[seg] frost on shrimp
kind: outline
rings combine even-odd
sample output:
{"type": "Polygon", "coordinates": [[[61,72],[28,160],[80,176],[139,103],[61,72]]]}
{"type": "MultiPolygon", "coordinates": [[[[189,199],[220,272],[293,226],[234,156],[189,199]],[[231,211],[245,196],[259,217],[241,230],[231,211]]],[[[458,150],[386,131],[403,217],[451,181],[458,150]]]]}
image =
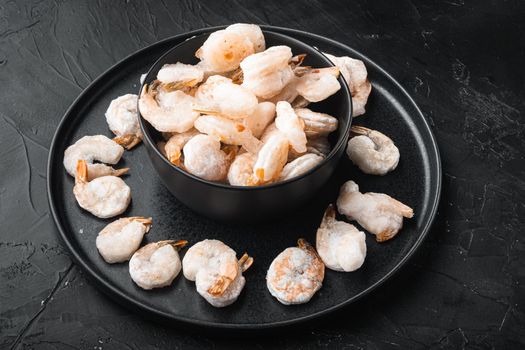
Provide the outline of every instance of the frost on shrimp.
{"type": "Polygon", "coordinates": [[[350,180],[345,183],[341,188],[337,202],[337,207],[340,214],[344,215],[350,220],[355,220],[364,228],[371,233],[375,235],[378,242],[383,242],[393,238],[401,229],[403,225],[403,217],[408,218],[412,218],[414,214],[411,208],[397,200],[385,194],[379,193],[363,193],[359,192],[359,186],[354,182],[350,180]]]}
{"type": "Polygon", "coordinates": [[[353,134],[359,135],[351,138],[348,142],[346,152],[348,156],[364,173],[376,175],[384,175],[396,168],[399,162],[400,155],[399,150],[390,138],[380,132],[360,126],[352,126],[351,130],[353,134]]]}
{"type": "Polygon", "coordinates": [[[163,150],[163,153],[170,162],[175,165],[180,166],[181,162],[182,150],[184,146],[189,140],[195,136],[200,134],[198,130],[194,129],[189,129],[191,130],[181,133],[177,133],[173,134],[169,137],[168,141],[161,146],[161,150],[163,150]]]}
{"type": "Polygon", "coordinates": [[[277,130],[269,135],[266,139],[258,154],[253,170],[254,175],[259,184],[268,183],[278,179],[284,166],[286,164],[288,156],[289,143],[288,139],[277,130]]]}
{"type": "Polygon", "coordinates": [[[230,185],[239,186],[252,186],[257,184],[257,180],[255,178],[253,174],[253,170],[256,160],[256,156],[248,152],[237,155],[229,168],[227,177],[230,185]]]}
{"type": "Polygon", "coordinates": [[[188,243],[184,240],[175,241],[171,240],[166,240],[148,244],[136,251],[131,258],[129,262],[129,272],[132,279],[139,287],[147,290],[169,286],[181,271],[181,263],[178,251],[188,243]]]}
{"type": "Polygon", "coordinates": [[[276,113],[275,124],[278,130],[285,136],[286,136],[292,148],[296,151],[300,153],[306,152],[306,145],[307,141],[304,129],[305,124],[297,115],[289,103],[284,101],[279,101],[276,106],[276,113]]]}
{"type": "Polygon", "coordinates": [[[164,86],[170,90],[174,90],[186,87],[192,87],[203,81],[204,77],[204,70],[200,67],[196,65],[191,65],[178,62],[175,64],[164,64],[157,74],[157,80],[161,82],[164,86]]]}
{"type": "Polygon", "coordinates": [[[100,218],[109,218],[123,213],[129,205],[131,197],[131,193],[130,189],[123,180],[115,176],[106,176],[98,177],[88,182],[88,170],[86,160],[79,160],[77,166],[77,173],[75,179],[75,185],[73,189],[74,194],[79,206],[100,218]]]}
{"type": "Polygon", "coordinates": [[[134,94],[126,94],[115,99],[111,102],[105,114],[106,120],[110,129],[116,136],[113,140],[127,149],[131,149],[142,141],[143,135],[139,125],[137,107],[138,96],[134,94]]]}
{"type": "Polygon", "coordinates": [[[262,31],[259,26],[254,24],[237,23],[227,27],[225,30],[227,31],[236,33],[249,39],[252,44],[253,44],[255,52],[260,52],[265,50],[265,40],[264,35],[262,31]]]}
{"type": "Polygon", "coordinates": [[[364,262],[367,250],[366,247],[366,238],[364,232],[360,231],[354,226],[346,222],[335,220],[336,211],[331,204],[326,211],[316,234],[316,249],[327,268],[337,271],[343,271],[347,272],[354,271],[360,268],[364,262]]]}
{"type": "Polygon", "coordinates": [[[314,138],[324,136],[326,136],[337,129],[338,125],[338,119],[329,115],[330,114],[315,112],[307,108],[295,108],[294,110],[298,117],[303,121],[305,126],[304,129],[305,133],[308,138],[314,138]]]}
{"type": "Polygon", "coordinates": [[[117,170],[109,166],[102,163],[114,164],[118,163],[124,152],[124,148],[114,141],[102,135],[96,135],[92,136],[84,136],[65,150],[63,162],[65,169],[71,176],[75,176],[78,160],[85,160],[88,168],[88,181],[97,177],[109,175],[119,176],[127,172],[127,168],[117,170]],[[101,163],[91,164],[95,161],[101,162],[101,163]]]}
{"type": "Polygon", "coordinates": [[[337,79],[339,75],[339,69],[336,67],[329,67],[327,68],[311,69],[301,76],[298,81],[296,86],[297,92],[309,102],[318,102],[324,100],[338,91],[341,87],[339,82],[337,79]]]}
{"type": "Polygon", "coordinates": [[[98,235],[96,239],[96,245],[100,254],[107,263],[116,263],[128,261],[139,247],[144,236],[150,229],[152,222],[152,218],[138,217],[128,217],[116,220],[106,226],[98,235]]]}
{"type": "Polygon", "coordinates": [[[274,121],[275,115],[275,104],[268,102],[262,102],[258,104],[256,109],[254,113],[244,119],[244,124],[252,133],[255,137],[260,138],[268,125],[274,121]]]}
{"type": "Polygon", "coordinates": [[[324,279],[325,269],[323,262],[313,247],[303,239],[298,239],[298,247],[291,247],[286,249],[275,258],[269,267],[266,278],[268,290],[278,301],[285,305],[300,304],[308,302],[312,297],[321,287],[324,279]]]}
{"type": "Polygon", "coordinates": [[[207,180],[214,181],[221,181],[225,179],[227,174],[228,168],[235,155],[234,153],[228,154],[221,149],[220,141],[215,137],[207,135],[197,135],[190,139],[183,148],[184,160],[184,166],[186,170],[192,174],[207,180]]]}
{"type": "Polygon", "coordinates": [[[194,98],[179,90],[170,92],[166,92],[154,85],[152,86],[144,85],[139,100],[139,108],[142,115],[156,130],[163,132],[175,132],[182,133],[192,128],[195,120],[199,117],[199,113],[193,110],[194,98]]]}
{"type": "Polygon", "coordinates": [[[310,153],[306,153],[285,165],[280,175],[280,180],[286,180],[291,179],[305,173],[319,164],[323,161],[324,157],[314,154],[310,153]]]}

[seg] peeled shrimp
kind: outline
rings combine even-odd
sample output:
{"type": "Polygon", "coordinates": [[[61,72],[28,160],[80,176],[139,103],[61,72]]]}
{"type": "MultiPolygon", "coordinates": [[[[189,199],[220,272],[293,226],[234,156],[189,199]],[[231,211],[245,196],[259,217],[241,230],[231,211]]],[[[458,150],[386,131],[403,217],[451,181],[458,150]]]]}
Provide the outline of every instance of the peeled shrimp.
{"type": "Polygon", "coordinates": [[[209,115],[204,115],[195,120],[195,128],[205,134],[214,136],[224,143],[231,145],[241,145],[249,152],[256,154],[261,146],[261,142],[252,135],[251,131],[242,124],[227,118],[209,115]]]}
{"type": "Polygon", "coordinates": [[[107,263],[116,263],[128,261],[139,247],[144,236],[150,229],[152,222],[152,218],[138,217],[128,217],[116,220],[106,226],[98,235],[96,239],[96,245],[100,254],[107,263]]]}
{"type": "Polygon", "coordinates": [[[239,85],[235,84],[229,79],[218,75],[215,75],[208,78],[207,81],[198,88],[195,95],[197,103],[195,110],[205,114],[214,114],[219,115],[233,119],[245,118],[251,115],[256,111],[258,104],[257,97],[249,90],[239,85]]]}
{"type": "Polygon", "coordinates": [[[243,81],[242,86],[252,91],[256,96],[264,99],[268,99],[280,93],[283,88],[293,79],[294,74],[288,63],[292,56],[291,48],[285,46],[274,46],[262,52],[246,57],[240,64],[243,74],[243,81]]]}
{"type": "Polygon", "coordinates": [[[260,150],[257,156],[253,171],[255,177],[259,183],[267,183],[278,179],[284,166],[286,164],[288,156],[289,142],[287,138],[278,131],[271,134],[266,140],[260,150]]]}
{"type": "Polygon", "coordinates": [[[238,154],[230,166],[227,176],[230,185],[241,186],[252,186],[257,184],[257,180],[254,178],[253,170],[256,160],[256,156],[248,152],[244,153],[238,154]]]}
{"type": "Polygon", "coordinates": [[[280,175],[280,180],[287,180],[298,176],[305,173],[319,164],[323,161],[324,157],[314,154],[310,153],[306,153],[285,165],[280,175]]]}
{"type": "Polygon", "coordinates": [[[220,147],[220,141],[215,137],[207,135],[197,135],[190,139],[185,145],[183,149],[184,157],[184,166],[186,170],[192,174],[207,180],[214,181],[220,181],[226,178],[228,167],[232,159],[232,155],[225,153],[220,147]]]}
{"type": "Polygon", "coordinates": [[[306,153],[299,153],[290,148],[288,156],[288,161],[290,162],[308,153],[314,154],[324,158],[329,154],[331,150],[331,146],[327,138],[328,137],[319,137],[315,138],[311,138],[307,140],[306,149],[307,147],[306,153]]]}
{"type": "Polygon", "coordinates": [[[245,272],[252,264],[254,260],[245,253],[238,262],[239,267],[239,271],[237,275],[225,290],[221,293],[212,293],[217,280],[221,278],[221,272],[220,267],[210,265],[206,268],[202,268],[197,272],[195,281],[197,292],[211,304],[215,307],[224,307],[230,305],[236,301],[242,290],[246,282],[245,278],[241,272],[245,272]]]}
{"type": "Polygon", "coordinates": [[[262,102],[258,104],[256,109],[254,113],[244,119],[244,124],[252,133],[256,138],[260,138],[268,125],[274,120],[275,116],[275,104],[268,102],[262,102]]]}
{"type": "Polygon", "coordinates": [[[341,187],[337,203],[339,213],[346,216],[350,220],[355,220],[364,228],[371,233],[375,235],[378,242],[382,242],[392,238],[401,230],[403,223],[403,217],[412,218],[414,214],[412,209],[406,205],[385,194],[379,193],[360,193],[358,184],[350,180],[341,187]]]}
{"type": "Polygon", "coordinates": [[[85,160],[88,168],[88,181],[100,176],[111,175],[119,176],[127,172],[128,168],[117,170],[102,163],[115,164],[119,162],[124,152],[124,148],[112,140],[102,135],[96,135],[92,136],[84,136],[65,150],[63,163],[66,170],[71,176],[75,176],[78,160],[85,160]],[[92,164],[93,161],[102,162],[96,164],[92,164]]]}
{"type": "Polygon", "coordinates": [[[296,87],[299,94],[300,95],[310,102],[318,102],[324,100],[338,91],[341,87],[337,78],[339,75],[339,69],[336,67],[327,67],[329,68],[312,69],[300,77],[297,83],[296,87]]]}
{"type": "Polygon", "coordinates": [[[276,113],[275,124],[277,128],[281,132],[286,136],[292,148],[296,151],[300,153],[306,152],[306,145],[307,141],[305,132],[304,131],[304,123],[297,115],[289,103],[284,101],[279,101],[276,106],[276,113]]]}
{"type": "Polygon", "coordinates": [[[225,30],[230,32],[234,32],[249,39],[253,45],[255,52],[260,52],[265,50],[265,40],[264,35],[261,30],[259,26],[254,24],[237,23],[227,27],[225,30]]]}
{"type": "Polygon", "coordinates": [[[178,62],[175,64],[164,64],[157,74],[157,79],[169,89],[174,90],[185,87],[191,87],[203,81],[204,76],[204,72],[201,67],[178,62]]]}
{"type": "Polygon", "coordinates": [[[113,140],[122,146],[129,150],[141,142],[143,135],[139,125],[137,107],[138,96],[134,94],[126,94],[115,99],[111,102],[105,114],[106,120],[110,129],[116,136],[113,140]]]}
{"type": "Polygon", "coordinates": [[[77,173],[75,179],[75,185],[73,189],[74,194],[79,206],[100,218],[109,218],[123,213],[129,205],[131,197],[131,193],[130,189],[123,180],[115,176],[106,176],[98,177],[88,182],[88,168],[85,160],[79,160],[77,166],[77,173]]]}
{"type": "Polygon", "coordinates": [[[325,269],[323,262],[313,247],[303,239],[299,239],[297,243],[299,247],[291,247],[286,249],[275,258],[269,267],[266,278],[268,291],[280,302],[285,305],[296,304],[300,304],[308,302],[317,291],[321,288],[324,277],[325,269]]]}
{"type": "Polygon", "coordinates": [[[363,62],[359,60],[351,58],[347,56],[337,57],[330,54],[324,53],[340,70],[350,90],[352,96],[353,112],[353,117],[365,114],[365,107],[372,87],[367,78],[367,70],[363,62]]]}
{"type": "Polygon", "coordinates": [[[200,134],[198,130],[194,129],[189,129],[191,130],[181,133],[177,133],[173,134],[163,146],[162,148],[167,159],[173,164],[179,166],[181,162],[182,149],[189,140],[195,136],[200,134]]]}
{"type": "Polygon", "coordinates": [[[219,73],[229,72],[239,67],[239,63],[246,57],[256,52],[251,39],[243,34],[239,34],[234,30],[220,30],[210,34],[207,40],[203,44],[194,55],[201,60],[208,70],[219,73]]]}
{"type": "Polygon", "coordinates": [[[304,132],[308,138],[314,138],[322,136],[326,136],[337,129],[338,125],[338,119],[333,117],[328,114],[324,113],[315,112],[307,108],[294,108],[294,110],[297,115],[304,123],[304,132]]]}
{"type": "Polygon", "coordinates": [[[351,131],[355,134],[359,134],[348,141],[346,152],[348,156],[364,173],[376,175],[384,175],[397,167],[400,156],[399,150],[390,138],[380,132],[360,126],[352,126],[351,131]]]}
{"type": "Polygon", "coordinates": [[[316,247],[318,252],[326,267],[333,270],[349,272],[354,271],[360,268],[364,262],[367,250],[366,245],[366,238],[364,232],[360,231],[354,226],[346,222],[335,220],[336,211],[331,204],[326,211],[316,234],[316,247]]]}
{"type": "Polygon", "coordinates": [[[199,117],[199,113],[193,110],[193,106],[194,98],[181,91],[163,92],[157,92],[148,85],[144,85],[139,101],[139,108],[142,115],[156,130],[163,132],[175,132],[182,133],[192,128],[195,120],[199,117]],[[158,93],[158,100],[155,98],[158,93]]]}
{"type": "Polygon", "coordinates": [[[132,279],[139,287],[147,290],[164,287],[170,285],[180,272],[181,268],[181,263],[178,250],[186,245],[187,241],[182,240],[178,241],[166,240],[148,244],[136,251],[131,258],[129,262],[129,272],[132,279]]]}

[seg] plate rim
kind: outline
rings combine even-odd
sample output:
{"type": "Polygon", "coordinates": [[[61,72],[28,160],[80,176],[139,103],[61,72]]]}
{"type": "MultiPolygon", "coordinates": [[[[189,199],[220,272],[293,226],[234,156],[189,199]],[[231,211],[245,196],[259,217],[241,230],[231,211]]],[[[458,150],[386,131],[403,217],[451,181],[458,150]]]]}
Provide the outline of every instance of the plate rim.
{"type": "Polygon", "coordinates": [[[223,29],[225,25],[202,28],[171,36],[133,52],[117,62],[102,73],[88,85],[70,105],[64,113],[56,129],[50,145],[46,171],[47,177],[46,181],[48,205],[60,238],[62,242],[67,248],[74,262],[85,270],[88,276],[96,281],[104,293],[125,307],[133,307],[149,314],[143,316],[150,316],[169,320],[173,322],[189,324],[205,328],[228,330],[262,330],[295,325],[309,321],[330,314],[355,302],[376,290],[400,271],[415,253],[427,236],[435,220],[439,205],[442,189],[442,164],[438,144],[427,120],[419,107],[403,86],[386,71],[367,56],[346,45],[335,40],[321,35],[297,29],[260,24],[259,26],[267,30],[275,30],[286,35],[305,35],[330,44],[358,56],[388,79],[405,97],[422,119],[422,125],[430,140],[428,147],[436,161],[436,169],[432,172],[436,174],[435,196],[429,205],[429,219],[421,230],[418,238],[399,262],[377,281],[357,294],[342,302],[317,312],[287,320],[268,323],[225,323],[210,321],[205,321],[176,315],[158,310],[141,303],[127,295],[93,270],[89,263],[82,258],[70,240],[61,222],[52,191],[53,183],[52,179],[53,169],[57,157],[55,149],[59,142],[58,137],[63,131],[76,105],[86,96],[91,86],[95,85],[113,71],[137,55],[174,40],[185,40],[208,31],[223,29]]]}

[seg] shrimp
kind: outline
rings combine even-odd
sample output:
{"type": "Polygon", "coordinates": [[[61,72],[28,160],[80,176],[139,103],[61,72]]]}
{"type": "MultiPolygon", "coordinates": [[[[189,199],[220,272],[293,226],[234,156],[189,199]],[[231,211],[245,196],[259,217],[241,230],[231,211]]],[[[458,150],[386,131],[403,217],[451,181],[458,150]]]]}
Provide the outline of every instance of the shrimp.
{"type": "Polygon", "coordinates": [[[156,87],[152,88],[144,84],[139,101],[139,109],[143,117],[157,130],[163,132],[175,132],[182,133],[192,128],[195,120],[199,117],[199,113],[193,110],[193,106],[194,98],[181,91],[165,92],[159,93],[156,91],[156,87]],[[154,97],[158,94],[158,100],[154,97]]]}
{"type": "Polygon", "coordinates": [[[301,238],[297,241],[298,247],[291,247],[286,249],[275,258],[269,267],[266,278],[268,291],[280,302],[285,305],[300,304],[308,302],[317,291],[321,288],[325,272],[325,268],[321,259],[313,247],[305,240],[301,238]]]}
{"type": "Polygon", "coordinates": [[[294,108],[294,110],[297,115],[305,124],[304,131],[308,138],[314,138],[322,136],[326,136],[337,129],[338,125],[338,119],[333,117],[328,114],[324,113],[315,112],[307,108],[294,108]]]}
{"type": "Polygon", "coordinates": [[[131,279],[140,287],[147,290],[169,286],[181,271],[181,262],[178,251],[188,243],[184,240],[175,241],[173,240],[165,240],[147,244],[134,253],[129,262],[129,271],[131,279]]]}
{"type": "Polygon", "coordinates": [[[145,234],[149,232],[152,222],[152,218],[138,217],[128,217],[116,220],[106,226],[98,235],[96,239],[96,246],[100,254],[107,263],[118,263],[128,261],[138,248],[145,234]]]}
{"type": "Polygon", "coordinates": [[[239,85],[233,83],[230,79],[220,76],[215,75],[208,78],[208,80],[198,88],[195,95],[198,105],[193,110],[206,114],[212,114],[219,115],[233,119],[238,119],[247,117],[251,115],[256,111],[258,104],[257,97],[249,90],[239,85]]]}
{"type": "Polygon", "coordinates": [[[326,267],[333,270],[349,272],[354,271],[360,268],[364,262],[367,250],[366,245],[366,237],[364,232],[360,231],[354,226],[345,222],[336,220],[335,216],[336,212],[333,205],[330,205],[325,212],[324,216],[316,234],[316,247],[318,252],[326,267]]]}
{"type": "Polygon", "coordinates": [[[179,166],[181,165],[181,161],[182,149],[189,140],[195,136],[200,134],[198,130],[194,129],[189,129],[191,130],[181,133],[177,133],[173,134],[163,146],[162,149],[167,159],[173,164],[179,166]]]}
{"type": "Polygon", "coordinates": [[[200,59],[209,71],[220,73],[228,72],[236,69],[241,61],[246,57],[253,54],[255,51],[254,45],[248,36],[243,34],[239,34],[235,30],[221,30],[211,33],[207,39],[194,55],[200,59]]]}
{"type": "Polygon", "coordinates": [[[380,175],[384,175],[396,168],[399,162],[400,155],[399,150],[390,138],[380,132],[360,126],[352,126],[351,131],[355,134],[359,134],[348,141],[346,152],[349,158],[366,174],[380,175]]]}
{"type": "Polygon", "coordinates": [[[107,165],[98,163],[92,164],[93,161],[97,161],[110,164],[115,164],[119,162],[124,152],[124,148],[114,141],[102,135],[96,135],[92,136],[84,136],[65,150],[63,162],[66,171],[75,178],[78,160],[85,160],[88,167],[89,180],[102,176],[111,175],[118,176],[122,175],[128,171],[128,169],[115,169],[107,165]]]}
{"type": "Polygon", "coordinates": [[[256,156],[248,152],[241,154],[237,155],[230,167],[227,175],[228,181],[230,185],[241,186],[252,186],[257,184],[257,180],[254,178],[253,171],[256,159],[256,156]]]}
{"type": "Polygon", "coordinates": [[[188,250],[183,259],[182,263],[184,276],[191,281],[196,281],[198,275],[201,270],[213,270],[215,274],[213,281],[209,285],[206,291],[213,296],[220,296],[227,290],[230,285],[240,273],[240,267],[237,260],[235,251],[219,240],[211,240],[207,239],[197,243],[188,250]]]}
{"type": "Polygon", "coordinates": [[[260,138],[268,125],[274,121],[275,115],[275,104],[268,102],[262,102],[258,104],[256,109],[254,113],[244,119],[244,126],[251,131],[256,138],[260,138]]]}
{"type": "Polygon", "coordinates": [[[143,135],[139,125],[137,107],[138,96],[134,94],[126,94],[115,99],[111,102],[105,114],[106,120],[110,129],[116,136],[113,140],[127,149],[131,149],[142,141],[143,135]]]}
{"type": "Polygon", "coordinates": [[[274,46],[262,52],[251,55],[244,59],[240,64],[243,74],[243,81],[242,86],[252,91],[256,96],[264,99],[268,99],[280,93],[283,88],[293,79],[294,74],[288,63],[292,56],[291,48],[284,46],[274,46]]]}
{"type": "Polygon", "coordinates": [[[278,179],[283,168],[287,162],[289,145],[288,139],[277,130],[267,137],[257,156],[253,169],[253,173],[259,184],[260,183],[267,183],[278,179]]]}
{"type": "Polygon", "coordinates": [[[318,102],[324,100],[338,91],[341,87],[337,78],[339,75],[339,69],[336,67],[326,67],[328,68],[311,69],[299,78],[296,86],[298,94],[300,95],[310,102],[318,102]]]}
{"type": "Polygon", "coordinates": [[[256,53],[260,52],[265,50],[265,40],[264,35],[262,31],[259,26],[254,24],[237,23],[227,27],[225,30],[230,32],[234,32],[249,39],[253,45],[256,53]]]}
{"type": "Polygon", "coordinates": [[[280,175],[280,181],[291,179],[305,173],[319,164],[323,161],[324,157],[314,154],[310,153],[306,153],[285,165],[280,175]]]}
{"type": "Polygon", "coordinates": [[[286,136],[292,148],[296,151],[300,153],[306,152],[306,145],[307,141],[305,132],[304,131],[304,122],[298,117],[289,103],[284,101],[279,101],[276,106],[276,113],[275,124],[277,128],[281,132],[286,136]]]}
{"type": "Polygon", "coordinates": [[[365,114],[365,106],[372,87],[367,78],[367,70],[363,62],[359,60],[351,58],[347,56],[337,57],[327,53],[324,53],[340,70],[350,90],[352,96],[353,112],[353,117],[365,114]]]}
{"type": "Polygon", "coordinates": [[[219,294],[212,294],[209,290],[213,291],[213,287],[217,280],[221,278],[220,272],[220,268],[211,266],[207,268],[202,268],[197,272],[195,281],[197,292],[214,307],[224,307],[230,305],[236,301],[245,285],[246,281],[242,273],[246,271],[253,263],[253,258],[249,256],[245,253],[238,262],[239,268],[239,272],[237,275],[225,290],[219,294]]]}
{"type": "Polygon", "coordinates": [[[202,68],[198,66],[186,64],[179,62],[175,64],[164,64],[157,74],[157,80],[161,82],[164,86],[170,90],[174,90],[185,87],[192,87],[203,81],[204,77],[204,72],[202,68]]]}
{"type": "Polygon", "coordinates": [[[385,194],[379,193],[360,193],[358,184],[350,180],[341,187],[337,203],[339,213],[346,216],[350,220],[355,220],[365,229],[376,236],[377,242],[383,242],[393,238],[401,229],[403,225],[403,217],[408,218],[412,218],[414,214],[412,209],[406,205],[385,194]]]}
{"type": "Polygon", "coordinates": [[[257,138],[252,135],[251,131],[242,124],[230,119],[218,116],[208,115],[204,115],[195,120],[195,128],[202,133],[217,137],[223,143],[231,145],[242,145],[249,153],[257,153],[261,146],[261,142],[257,138]]]}
{"type": "Polygon", "coordinates": [[[299,78],[294,75],[290,80],[281,90],[278,94],[266,100],[275,104],[280,101],[284,101],[288,102],[292,104],[299,96],[297,89],[297,85],[299,78]]]}
{"type": "Polygon", "coordinates": [[[329,154],[331,150],[331,146],[329,141],[327,137],[319,137],[312,139],[308,139],[307,146],[307,152],[316,154],[325,157],[329,154]]]}
{"type": "Polygon", "coordinates": [[[131,192],[129,187],[121,178],[114,176],[106,176],[98,177],[88,182],[88,168],[85,160],[79,160],[77,166],[77,170],[73,192],[80,207],[88,211],[92,214],[100,218],[109,218],[123,213],[129,205],[131,197],[131,192]]]}
{"type": "Polygon", "coordinates": [[[220,147],[220,141],[215,137],[207,135],[197,135],[190,139],[183,147],[184,159],[184,166],[186,170],[192,174],[207,180],[214,181],[221,181],[226,178],[229,165],[231,162],[234,155],[225,153],[220,147]]]}

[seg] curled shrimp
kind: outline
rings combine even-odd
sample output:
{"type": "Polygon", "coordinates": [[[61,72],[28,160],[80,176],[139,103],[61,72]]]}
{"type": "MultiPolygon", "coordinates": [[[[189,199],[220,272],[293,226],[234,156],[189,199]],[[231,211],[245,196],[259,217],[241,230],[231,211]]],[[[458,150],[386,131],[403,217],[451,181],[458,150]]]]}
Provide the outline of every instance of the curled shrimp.
{"type": "Polygon", "coordinates": [[[152,222],[152,218],[138,217],[129,217],[116,220],[106,226],[98,235],[96,239],[96,246],[100,254],[107,263],[118,263],[128,261],[135,252],[139,248],[144,236],[150,229],[152,222]]]}
{"type": "Polygon", "coordinates": [[[173,240],[165,240],[147,244],[134,253],[129,262],[129,272],[132,279],[139,287],[147,290],[169,286],[181,271],[181,263],[178,251],[188,243],[184,240],[175,241],[173,240]]]}
{"type": "Polygon", "coordinates": [[[221,149],[220,141],[215,137],[207,135],[197,135],[190,139],[183,147],[184,161],[184,168],[190,173],[206,180],[215,181],[221,181],[226,178],[229,165],[233,159],[234,153],[228,154],[221,149]]]}
{"type": "Polygon", "coordinates": [[[201,60],[203,64],[210,71],[218,73],[222,73],[231,71],[237,68],[242,60],[255,52],[254,46],[249,37],[239,34],[234,30],[220,30],[210,34],[207,39],[194,55],[201,60]]]}
{"type": "Polygon", "coordinates": [[[252,133],[256,138],[260,138],[268,125],[274,121],[275,115],[275,104],[268,102],[262,102],[258,104],[256,109],[254,113],[244,119],[244,124],[252,133]]]}
{"type": "Polygon", "coordinates": [[[257,53],[265,50],[265,40],[264,35],[262,31],[259,26],[254,24],[237,23],[227,27],[225,30],[227,31],[236,33],[249,39],[254,47],[254,51],[257,53]]]}
{"type": "Polygon", "coordinates": [[[313,247],[305,239],[299,239],[297,243],[299,247],[291,247],[286,249],[275,258],[269,267],[266,278],[268,291],[280,302],[285,305],[300,304],[308,302],[312,297],[321,287],[324,279],[325,269],[323,262],[313,247]]]}
{"type": "Polygon", "coordinates": [[[367,70],[363,62],[359,60],[351,58],[347,56],[337,57],[330,54],[324,53],[340,70],[350,90],[352,96],[353,114],[354,117],[365,113],[365,106],[371,91],[372,86],[367,77],[367,70]]]}
{"type": "Polygon", "coordinates": [[[300,153],[306,152],[306,145],[307,141],[304,129],[305,124],[297,115],[289,103],[284,101],[279,101],[276,106],[276,112],[275,125],[283,135],[287,137],[291,147],[296,151],[300,153]]]}
{"type": "Polygon", "coordinates": [[[245,253],[238,262],[239,268],[237,275],[229,285],[229,286],[220,293],[212,293],[217,280],[222,277],[220,269],[213,265],[205,268],[202,268],[197,272],[195,281],[197,292],[208,302],[215,307],[224,307],[230,305],[236,301],[245,285],[246,281],[242,273],[246,271],[253,264],[253,258],[249,256],[245,253]]]}
{"type": "Polygon", "coordinates": [[[304,123],[304,132],[308,138],[314,138],[322,136],[326,136],[337,129],[338,125],[338,119],[328,114],[324,113],[315,112],[307,108],[294,108],[294,110],[297,115],[304,123]]]}
{"type": "Polygon", "coordinates": [[[348,156],[364,173],[376,175],[384,175],[397,167],[400,156],[399,150],[390,138],[380,132],[360,126],[352,126],[351,131],[359,136],[352,137],[348,142],[346,152],[348,156]]]}
{"type": "Polygon", "coordinates": [[[174,90],[186,87],[192,87],[203,81],[204,77],[204,72],[202,68],[198,66],[186,64],[179,62],[175,64],[164,64],[157,74],[157,80],[161,82],[164,86],[170,90],[174,90]]]}
{"type": "Polygon", "coordinates": [[[324,216],[316,234],[316,245],[317,251],[324,263],[326,267],[332,270],[350,272],[359,269],[362,265],[365,259],[367,250],[366,245],[366,237],[364,232],[360,231],[354,226],[345,222],[336,220],[335,216],[336,212],[333,205],[330,205],[325,212],[324,216]]]}
{"type": "Polygon", "coordinates": [[[242,86],[252,91],[256,96],[264,99],[268,99],[280,93],[283,88],[293,79],[294,74],[288,63],[292,56],[291,48],[285,46],[273,46],[262,52],[246,57],[240,64],[243,74],[243,81],[242,86]]]}
{"type": "Polygon", "coordinates": [[[249,90],[239,85],[235,84],[229,79],[218,75],[215,75],[208,78],[207,81],[198,88],[195,95],[198,105],[193,109],[204,114],[210,114],[219,115],[233,119],[238,119],[247,117],[251,115],[256,111],[258,104],[257,97],[249,90]]]}
{"type": "Polygon", "coordinates": [[[73,178],[76,174],[78,160],[85,160],[88,168],[88,181],[97,177],[109,175],[119,176],[127,172],[127,168],[117,170],[103,163],[114,164],[119,162],[124,152],[124,148],[114,141],[102,135],[96,135],[92,136],[84,136],[66,149],[64,155],[63,163],[66,170],[73,178]],[[95,161],[101,162],[101,163],[91,164],[95,161]]]}
{"type": "Polygon", "coordinates": [[[403,217],[408,218],[412,218],[414,214],[411,208],[397,200],[385,194],[379,193],[363,193],[359,192],[359,186],[354,182],[350,180],[345,183],[341,188],[337,202],[337,207],[340,214],[344,215],[350,220],[355,220],[364,228],[369,232],[375,235],[378,242],[383,242],[393,238],[401,229],[403,225],[403,217]]]}
{"type": "Polygon", "coordinates": [[[336,67],[326,67],[328,68],[311,69],[301,76],[298,81],[296,87],[299,94],[300,95],[310,102],[318,102],[324,100],[338,91],[341,87],[337,78],[339,75],[339,69],[336,67]]]}
{"type": "Polygon", "coordinates": [[[156,92],[157,87],[151,87],[144,84],[139,101],[139,108],[142,115],[156,130],[163,132],[175,132],[182,133],[192,128],[195,120],[199,117],[199,113],[193,110],[193,106],[194,98],[181,91],[164,92],[160,93],[156,92]],[[158,101],[156,98],[158,93],[158,101]]]}
{"type": "Polygon", "coordinates": [[[200,134],[198,130],[194,129],[189,129],[191,130],[181,133],[176,133],[171,135],[168,140],[161,148],[163,150],[166,157],[172,164],[179,166],[181,165],[181,160],[182,150],[184,146],[189,140],[195,136],[200,134]]]}
{"type": "Polygon", "coordinates": [[[126,94],[115,99],[111,102],[105,114],[106,120],[110,129],[116,136],[113,140],[127,149],[131,149],[142,141],[143,135],[139,125],[137,107],[138,96],[134,94],[126,94]]]}
{"type": "Polygon", "coordinates": [[[241,186],[252,186],[258,184],[253,174],[253,169],[256,161],[256,157],[253,153],[245,152],[247,153],[238,154],[230,166],[227,176],[230,185],[241,186]]]}
{"type": "Polygon", "coordinates": [[[310,153],[306,153],[285,165],[280,175],[280,180],[284,181],[285,180],[291,179],[305,173],[319,164],[324,160],[324,157],[314,154],[310,153]]]}
{"type": "Polygon", "coordinates": [[[286,164],[288,156],[289,142],[287,138],[278,131],[276,131],[269,135],[258,153],[253,169],[253,173],[259,184],[260,183],[267,183],[278,179],[285,164],[286,164]]]}
{"type": "Polygon", "coordinates": [[[75,184],[73,190],[74,194],[79,206],[100,218],[109,218],[123,213],[129,205],[131,197],[131,193],[130,189],[122,179],[116,176],[104,176],[98,177],[88,182],[88,168],[85,160],[79,160],[77,166],[77,173],[75,179],[75,184]]]}

